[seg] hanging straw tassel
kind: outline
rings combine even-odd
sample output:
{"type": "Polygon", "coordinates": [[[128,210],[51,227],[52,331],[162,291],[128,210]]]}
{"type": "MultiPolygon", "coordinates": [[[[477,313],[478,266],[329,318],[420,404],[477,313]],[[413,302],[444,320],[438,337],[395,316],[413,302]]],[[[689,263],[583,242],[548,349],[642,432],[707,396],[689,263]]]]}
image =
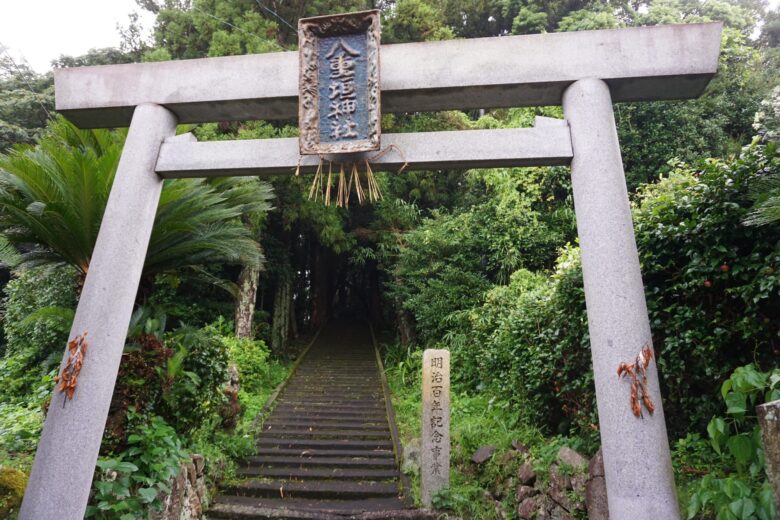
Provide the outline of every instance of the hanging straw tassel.
{"type": "Polygon", "coordinates": [[[331,199],[332,181],[332,165],[333,167],[332,161],[328,161],[329,165],[328,170],[328,176],[326,189],[325,200],[325,205],[330,206],[331,199]]]}
{"type": "Polygon", "coordinates": [[[323,162],[321,158],[320,159],[319,167],[320,171],[319,180],[318,191],[318,195],[323,197],[324,199],[323,188],[323,181],[324,177],[323,162]]]}
{"type": "Polygon", "coordinates": [[[309,200],[313,200],[316,201],[322,189],[322,161],[321,157],[310,189],[309,200]],[[317,189],[319,186],[319,190],[317,189]]]}
{"type": "Polygon", "coordinates": [[[357,163],[352,163],[352,172],[351,176],[355,181],[355,188],[356,194],[358,198],[359,204],[362,205],[365,198],[365,194],[360,180],[358,166],[357,168],[357,163]]]}
{"type": "Polygon", "coordinates": [[[304,156],[300,155],[298,160],[297,163],[294,175],[297,177],[300,175],[301,161],[302,163],[303,157],[304,156]]]}
{"type": "Polygon", "coordinates": [[[369,197],[371,202],[375,202],[383,199],[383,197],[375,176],[371,168],[368,160],[365,160],[366,174],[368,181],[369,193],[369,197]]]}
{"type": "Polygon", "coordinates": [[[339,176],[339,180],[337,194],[337,207],[348,207],[349,197],[349,192],[347,188],[346,178],[345,174],[344,165],[340,163],[339,176]]]}

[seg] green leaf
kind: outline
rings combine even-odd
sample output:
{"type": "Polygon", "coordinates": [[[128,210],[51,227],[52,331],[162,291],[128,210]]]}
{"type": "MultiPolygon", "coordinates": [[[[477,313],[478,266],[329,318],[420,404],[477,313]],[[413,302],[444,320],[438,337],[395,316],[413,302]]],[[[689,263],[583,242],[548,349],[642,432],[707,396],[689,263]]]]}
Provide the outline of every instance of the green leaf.
{"type": "Polygon", "coordinates": [[[725,440],[727,427],[724,418],[716,417],[709,422],[707,429],[713,449],[719,454],[721,454],[721,443],[725,440]]]}
{"type": "Polygon", "coordinates": [[[692,520],[696,516],[699,511],[701,507],[701,502],[700,497],[698,493],[693,493],[690,498],[688,506],[688,514],[687,519],[692,520]]]}
{"type": "Polygon", "coordinates": [[[727,442],[727,447],[736,460],[740,465],[744,465],[750,462],[755,452],[754,444],[751,438],[748,434],[741,434],[730,437],[727,442]]]}
{"type": "Polygon", "coordinates": [[[139,468],[135,465],[131,463],[127,462],[120,462],[114,466],[113,469],[120,472],[129,473],[133,472],[138,471],[139,468]]]}
{"type": "Polygon", "coordinates": [[[721,394],[724,400],[725,400],[728,394],[731,390],[733,383],[731,378],[723,382],[721,390],[721,394]]]}
{"type": "Polygon", "coordinates": [[[96,465],[102,469],[104,470],[111,469],[118,463],[115,459],[101,459],[97,461],[96,465]]]}
{"type": "Polygon", "coordinates": [[[138,490],[138,494],[139,494],[143,503],[149,503],[153,502],[156,498],[158,493],[156,489],[152,488],[141,488],[138,490]]]}
{"type": "Polygon", "coordinates": [[[728,509],[734,516],[740,520],[749,520],[755,511],[755,503],[749,498],[742,498],[729,504],[728,509]]]}
{"type": "Polygon", "coordinates": [[[747,409],[747,403],[746,405],[747,396],[740,392],[732,392],[726,396],[725,401],[728,406],[727,413],[733,415],[744,414],[747,409]]]}
{"type": "Polygon", "coordinates": [[[107,495],[105,494],[110,494],[113,488],[113,483],[111,482],[96,481],[94,484],[100,494],[107,495]]]}

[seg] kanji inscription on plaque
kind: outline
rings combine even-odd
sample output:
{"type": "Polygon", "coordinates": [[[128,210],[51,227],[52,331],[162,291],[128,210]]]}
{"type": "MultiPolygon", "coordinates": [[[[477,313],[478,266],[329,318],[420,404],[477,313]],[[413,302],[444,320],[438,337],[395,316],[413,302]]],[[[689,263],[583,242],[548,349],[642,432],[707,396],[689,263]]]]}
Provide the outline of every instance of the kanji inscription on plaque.
{"type": "Polygon", "coordinates": [[[422,433],[421,476],[422,503],[430,508],[434,494],[449,486],[450,453],[450,353],[446,350],[426,349],[423,354],[422,387],[422,433]]]}
{"type": "Polygon", "coordinates": [[[299,98],[300,154],[344,153],[379,150],[380,142],[379,40],[380,36],[378,10],[303,19],[299,22],[300,55],[299,98]]]}

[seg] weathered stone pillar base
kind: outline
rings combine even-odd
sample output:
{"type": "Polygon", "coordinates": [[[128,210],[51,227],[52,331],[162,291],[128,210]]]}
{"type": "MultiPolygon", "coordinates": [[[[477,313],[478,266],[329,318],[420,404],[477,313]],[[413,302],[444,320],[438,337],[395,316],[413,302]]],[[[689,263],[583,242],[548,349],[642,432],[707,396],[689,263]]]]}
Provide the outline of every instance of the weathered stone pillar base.
{"type": "Polygon", "coordinates": [[[610,516],[611,520],[677,520],[679,514],[666,429],[655,363],[651,361],[647,374],[650,397],[655,405],[655,414],[644,411],[644,418],[634,417],[630,404],[630,382],[618,379],[617,370],[621,362],[632,363],[643,346],[650,343],[651,336],[636,244],[609,88],[603,80],[585,79],[573,83],[564,94],[563,103],[565,116],[570,125],[573,149],[572,180],[577,223],[581,249],[583,274],[610,516]]]}
{"type": "Polygon", "coordinates": [[[65,402],[64,394],[54,391],[19,516],[20,520],[81,520],[84,515],[106,420],[162,187],[162,179],[154,172],[161,141],[175,133],[176,120],[173,114],[161,106],[146,104],[136,107],[108,202],[70,334],[71,339],[87,332],[88,348],[73,399],[65,402]]]}
{"type": "Polygon", "coordinates": [[[780,505],[780,399],[757,406],[756,409],[758,420],[762,433],[762,439],[765,455],[766,470],[767,476],[773,488],[774,498],[776,504],[780,505]]]}

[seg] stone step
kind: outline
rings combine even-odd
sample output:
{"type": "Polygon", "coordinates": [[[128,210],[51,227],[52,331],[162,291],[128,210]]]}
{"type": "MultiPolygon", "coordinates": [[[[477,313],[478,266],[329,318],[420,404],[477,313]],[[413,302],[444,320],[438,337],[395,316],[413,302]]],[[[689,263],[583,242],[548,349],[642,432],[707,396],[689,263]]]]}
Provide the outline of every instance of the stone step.
{"type": "Polygon", "coordinates": [[[396,479],[400,476],[396,469],[365,469],[359,468],[355,469],[334,467],[308,468],[250,466],[237,468],[237,475],[244,477],[258,477],[303,480],[327,479],[346,480],[356,480],[360,481],[371,480],[378,481],[396,479]]]}
{"type": "Polygon", "coordinates": [[[369,458],[349,456],[315,457],[301,456],[297,457],[283,456],[255,456],[247,459],[247,464],[254,466],[265,465],[269,467],[340,467],[344,468],[348,467],[361,468],[396,468],[396,463],[394,458],[369,458]]]}
{"type": "Polygon", "coordinates": [[[358,449],[354,450],[346,449],[311,449],[289,448],[270,448],[268,449],[263,449],[258,456],[280,456],[303,457],[355,457],[376,459],[389,458],[394,458],[394,453],[390,450],[376,450],[358,449]]]}
{"type": "Polygon", "coordinates": [[[335,439],[355,438],[364,439],[390,439],[390,434],[389,429],[385,428],[381,430],[319,430],[299,429],[294,427],[292,428],[277,428],[264,430],[260,437],[261,438],[266,435],[288,439],[292,438],[335,439]]]}
{"type": "Polygon", "coordinates": [[[208,511],[209,518],[224,519],[260,519],[269,518],[334,520],[369,512],[400,510],[404,504],[397,498],[373,498],[357,500],[297,499],[260,499],[248,497],[234,497],[218,496],[215,502],[208,511]]]}
{"type": "MultiPolygon", "coordinates": [[[[373,376],[352,376],[330,377],[313,377],[297,374],[290,382],[303,381],[311,382],[314,385],[351,387],[363,385],[367,388],[381,382],[381,378],[377,375],[373,376]]],[[[312,386],[311,388],[317,388],[320,386],[312,386]]],[[[338,370],[337,368],[332,370],[338,370]]]]}
{"type": "Polygon", "coordinates": [[[246,459],[237,471],[238,480],[225,487],[208,512],[208,518],[240,519],[291,518],[343,519],[368,512],[389,519],[398,517],[393,513],[405,508],[401,493],[401,477],[395,456],[381,375],[368,334],[356,336],[351,330],[326,329],[320,337],[330,339],[314,343],[278,397],[256,440],[257,454],[246,459]]]}
{"type": "Polygon", "coordinates": [[[289,400],[296,400],[305,402],[309,401],[332,400],[347,400],[359,402],[375,402],[383,400],[381,395],[377,393],[372,394],[363,392],[351,392],[348,390],[337,390],[326,389],[310,392],[286,392],[280,395],[280,399],[289,400]]]}
{"type": "Polygon", "coordinates": [[[369,481],[308,480],[303,482],[268,479],[250,479],[229,486],[224,490],[225,494],[241,496],[278,498],[288,497],[295,498],[321,498],[360,499],[397,496],[399,492],[398,484],[394,482],[369,481]]]}
{"type": "Polygon", "coordinates": [[[289,439],[273,437],[260,437],[257,442],[257,447],[261,449],[269,447],[292,448],[300,448],[305,449],[310,448],[319,449],[323,448],[328,449],[345,449],[392,450],[393,446],[391,440],[363,440],[329,439],[325,440],[319,439],[289,439]]]}
{"type": "Polygon", "coordinates": [[[337,408],[356,411],[367,410],[385,410],[384,403],[376,400],[352,400],[347,397],[340,398],[336,397],[325,399],[294,400],[287,398],[280,398],[278,405],[281,409],[287,406],[313,408],[337,408]]]}
{"type": "Polygon", "coordinates": [[[376,413],[342,412],[333,412],[315,411],[307,413],[301,413],[281,411],[273,414],[269,420],[305,420],[310,419],[313,421],[354,421],[364,420],[374,422],[382,421],[387,422],[386,410],[384,410],[380,413],[376,413]]]}
{"type": "Polygon", "coordinates": [[[386,420],[373,422],[366,421],[326,420],[315,420],[304,418],[291,418],[284,420],[269,420],[264,423],[263,431],[276,430],[286,428],[303,428],[313,430],[333,429],[336,428],[343,430],[388,430],[388,424],[386,420]]]}
{"type": "Polygon", "coordinates": [[[302,403],[297,404],[293,403],[280,403],[277,409],[280,413],[289,414],[328,414],[332,413],[337,414],[349,414],[363,416],[364,414],[377,415],[386,413],[386,408],[382,406],[351,407],[340,404],[328,403],[330,404],[302,403]]]}

